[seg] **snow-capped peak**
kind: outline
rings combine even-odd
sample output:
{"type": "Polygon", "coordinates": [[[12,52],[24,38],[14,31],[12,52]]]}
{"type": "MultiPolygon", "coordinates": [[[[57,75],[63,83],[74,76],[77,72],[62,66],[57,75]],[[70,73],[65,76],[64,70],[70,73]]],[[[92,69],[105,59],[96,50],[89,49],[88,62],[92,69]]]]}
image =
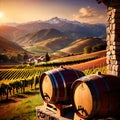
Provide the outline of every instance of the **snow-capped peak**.
{"type": "Polygon", "coordinates": [[[64,23],[62,22],[66,23],[79,24],[81,23],[77,21],[71,21],[66,19],[55,17],[54,18],[50,18],[52,19],[46,21],[47,23],[51,24],[55,24],[64,23]]]}
{"type": "Polygon", "coordinates": [[[57,24],[62,22],[65,21],[64,19],[56,17],[52,18],[51,19],[46,21],[48,23],[53,24],[57,24]]]}

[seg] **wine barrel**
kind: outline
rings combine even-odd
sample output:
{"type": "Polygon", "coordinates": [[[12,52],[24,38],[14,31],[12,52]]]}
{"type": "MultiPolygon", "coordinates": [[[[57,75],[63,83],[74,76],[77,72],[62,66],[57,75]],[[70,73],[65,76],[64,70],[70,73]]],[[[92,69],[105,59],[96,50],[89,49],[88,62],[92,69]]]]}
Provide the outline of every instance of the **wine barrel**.
{"type": "Polygon", "coordinates": [[[41,75],[40,82],[40,92],[42,97],[44,101],[44,102],[49,103],[53,103],[55,104],[60,103],[65,104],[70,102],[70,92],[71,86],[74,81],[82,76],[84,76],[84,73],[80,71],[69,68],[64,68],[60,67],[62,68],[55,68],[51,70],[45,72],[41,75]]]}
{"type": "Polygon", "coordinates": [[[103,75],[91,74],[93,75],[84,76],[78,79],[72,84],[71,89],[71,98],[72,104],[75,110],[75,112],[80,118],[87,119],[95,117],[99,117],[97,118],[104,117],[116,116],[119,114],[120,116],[120,78],[115,76],[109,75],[103,75]]]}

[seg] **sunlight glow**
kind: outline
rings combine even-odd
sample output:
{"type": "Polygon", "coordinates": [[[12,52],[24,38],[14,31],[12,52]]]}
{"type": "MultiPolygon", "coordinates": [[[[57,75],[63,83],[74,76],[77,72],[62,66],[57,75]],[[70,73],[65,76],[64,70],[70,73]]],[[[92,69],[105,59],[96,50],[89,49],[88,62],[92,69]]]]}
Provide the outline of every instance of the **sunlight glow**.
{"type": "Polygon", "coordinates": [[[4,15],[4,13],[2,12],[0,12],[0,17],[1,19],[4,15]]]}

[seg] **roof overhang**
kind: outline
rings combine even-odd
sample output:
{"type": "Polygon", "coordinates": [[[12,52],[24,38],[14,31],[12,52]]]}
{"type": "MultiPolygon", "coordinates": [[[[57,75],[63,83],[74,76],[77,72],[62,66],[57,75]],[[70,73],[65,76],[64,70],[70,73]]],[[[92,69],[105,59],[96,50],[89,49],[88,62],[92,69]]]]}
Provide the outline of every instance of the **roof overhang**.
{"type": "Polygon", "coordinates": [[[99,3],[97,4],[104,3],[107,7],[109,5],[110,1],[111,0],[95,0],[99,3]]]}

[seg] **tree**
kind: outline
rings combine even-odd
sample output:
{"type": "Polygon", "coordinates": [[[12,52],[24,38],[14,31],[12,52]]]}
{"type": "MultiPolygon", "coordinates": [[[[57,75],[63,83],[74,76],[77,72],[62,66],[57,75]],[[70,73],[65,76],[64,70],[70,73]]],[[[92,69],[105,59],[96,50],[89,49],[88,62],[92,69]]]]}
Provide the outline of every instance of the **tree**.
{"type": "Polygon", "coordinates": [[[25,52],[24,51],[23,58],[25,62],[29,57],[27,53],[25,52]]]}
{"type": "Polygon", "coordinates": [[[50,60],[50,55],[49,57],[48,51],[45,56],[45,60],[46,62],[50,60]]]}
{"type": "Polygon", "coordinates": [[[92,48],[90,46],[86,46],[85,48],[84,46],[84,53],[91,53],[92,52],[92,48]]]}
{"type": "Polygon", "coordinates": [[[18,61],[17,57],[15,56],[11,56],[10,61],[12,63],[17,63],[18,61]]]}
{"type": "Polygon", "coordinates": [[[3,63],[10,61],[9,60],[8,56],[4,54],[2,55],[1,53],[0,58],[0,62],[3,63]]]}
{"type": "Polygon", "coordinates": [[[105,43],[101,43],[101,44],[94,45],[92,48],[93,53],[94,52],[102,50],[105,50],[107,45],[105,43]]]}
{"type": "Polygon", "coordinates": [[[23,55],[19,53],[18,52],[17,57],[18,61],[23,61],[23,55]]]}

